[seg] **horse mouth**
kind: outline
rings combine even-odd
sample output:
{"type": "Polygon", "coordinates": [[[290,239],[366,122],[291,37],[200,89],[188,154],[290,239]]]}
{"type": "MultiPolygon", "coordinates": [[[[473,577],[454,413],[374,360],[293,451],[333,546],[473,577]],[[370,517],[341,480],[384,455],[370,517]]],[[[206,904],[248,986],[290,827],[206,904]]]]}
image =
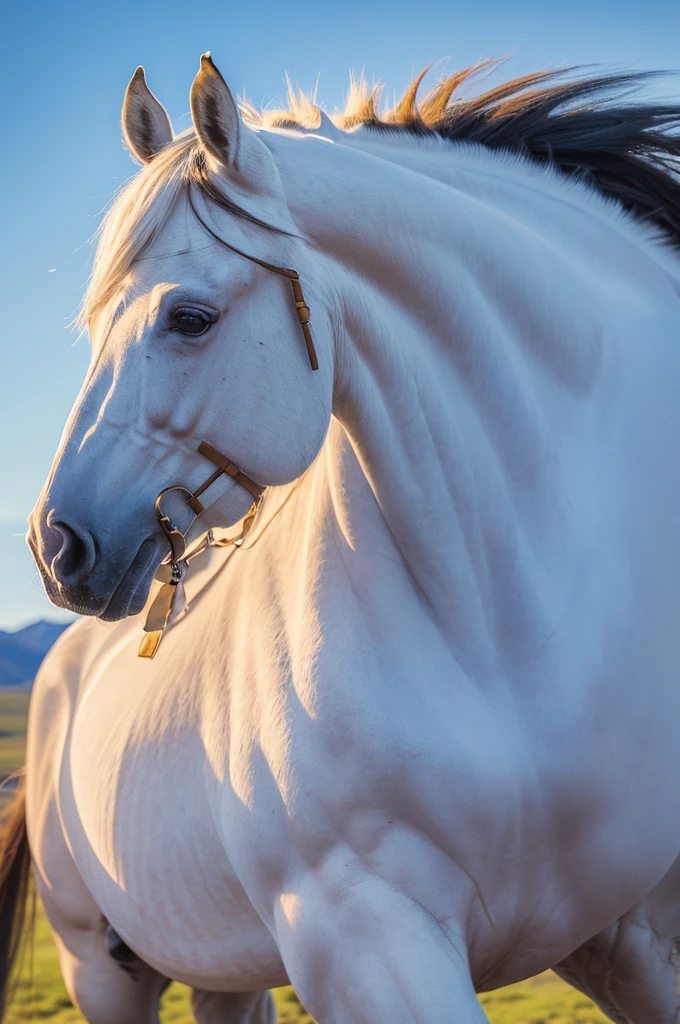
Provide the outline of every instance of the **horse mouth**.
{"type": "Polygon", "coordinates": [[[117,621],[139,613],[145,606],[153,579],[161,554],[159,542],[153,538],[145,538],[138,551],[123,577],[102,610],[95,613],[101,621],[117,621]]]}
{"type": "MultiPolygon", "coordinates": [[[[148,537],[143,541],[134,557],[110,596],[105,596],[92,585],[85,583],[66,586],[59,584],[40,560],[36,560],[48,598],[55,605],[80,615],[96,617],[104,621],[117,621],[141,612],[146,602],[156,568],[162,557],[163,547],[158,538],[148,537]]],[[[34,551],[35,547],[29,539],[29,544],[34,551]]]]}

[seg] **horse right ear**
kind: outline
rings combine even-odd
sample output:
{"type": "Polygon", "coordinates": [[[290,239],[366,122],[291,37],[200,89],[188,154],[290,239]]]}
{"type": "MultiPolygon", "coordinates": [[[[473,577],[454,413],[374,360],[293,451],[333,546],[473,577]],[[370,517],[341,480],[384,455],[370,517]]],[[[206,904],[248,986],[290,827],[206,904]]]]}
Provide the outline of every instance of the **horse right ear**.
{"type": "Polygon", "coordinates": [[[141,66],[136,69],[127,87],[122,110],[122,127],[124,139],[133,156],[143,164],[149,163],[153,157],[173,139],[174,135],[170,119],[165,109],[149,89],[145,77],[144,70],[141,66]]]}

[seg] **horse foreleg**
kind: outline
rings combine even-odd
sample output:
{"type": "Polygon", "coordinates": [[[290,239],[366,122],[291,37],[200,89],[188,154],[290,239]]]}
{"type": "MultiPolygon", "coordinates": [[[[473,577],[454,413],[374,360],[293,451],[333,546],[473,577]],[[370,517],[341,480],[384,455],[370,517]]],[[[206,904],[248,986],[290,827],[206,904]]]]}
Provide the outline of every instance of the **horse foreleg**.
{"type": "Polygon", "coordinates": [[[558,975],[594,1000],[615,1024],[676,1024],[680,1019],[680,888],[680,859],[653,891],[619,920],[581,946],[554,968],[558,975]]]}
{"type": "Polygon", "coordinates": [[[271,993],[267,991],[256,993],[216,993],[193,989],[191,1004],[196,1024],[277,1024],[277,1010],[271,993]]]}
{"type": "Polygon", "coordinates": [[[160,996],[168,981],[129,951],[124,958],[116,955],[117,949],[112,950],[111,933],[104,918],[95,906],[90,904],[87,894],[81,892],[76,913],[65,912],[38,881],[38,886],[48,913],[58,951],[63,978],[70,997],[89,1024],[159,1024],[158,1009],[160,996]]]}
{"type": "Polygon", "coordinates": [[[383,880],[329,872],[328,876],[309,875],[293,898],[283,895],[276,916],[276,937],[288,976],[303,1004],[320,1024],[383,1024],[490,1024],[474,991],[464,940],[454,922],[440,923],[426,908],[383,880]]]}

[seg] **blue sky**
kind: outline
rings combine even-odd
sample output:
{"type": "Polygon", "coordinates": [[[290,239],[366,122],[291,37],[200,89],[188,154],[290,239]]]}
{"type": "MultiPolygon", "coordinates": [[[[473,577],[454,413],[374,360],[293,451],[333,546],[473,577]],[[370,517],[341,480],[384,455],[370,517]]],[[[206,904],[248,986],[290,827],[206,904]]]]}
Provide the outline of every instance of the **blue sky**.
{"type": "MultiPolygon", "coordinates": [[[[0,164],[3,238],[0,273],[3,323],[0,335],[0,536],[3,554],[3,579],[0,588],[0,628],[13,628],[39,617],[60,617],[46,601],[21,537],[27,516],[49,468],[64,421],[87,367],[87,340],[78,341],[67,327],[82,295],[91,256],[89,241],[105,203],[135,168],[120,142],[120,108],[126,83],[139,62],[145,65],[149,83],[171,114],[176,129],[188,126],[188,92],[201,53],[208,48],[232,88],[263,104],[282,96],[286,71],[304,87],[312,87],[320,73],[319,98],[329,109],[342,101],[352,66],[386,83],[388,96],[405,89],[415,71],[432,61],[447,59],[452,70],[481,58],[514,54],[497,79],[546,67],[593,63],[614,67],[679,69],[680,5],[676,0],[600,0],[509,4],[495,0],[404,3],[342,3],[207,2],[192,4],[171,0],[160,3],[120,1],[115,4],[65,2],[10,4],[3,13],[4,45],[0,69],[6,154],[0,164]]],[[[668,80],[658,89],[680,98],[680,78],[668,80]]]]}

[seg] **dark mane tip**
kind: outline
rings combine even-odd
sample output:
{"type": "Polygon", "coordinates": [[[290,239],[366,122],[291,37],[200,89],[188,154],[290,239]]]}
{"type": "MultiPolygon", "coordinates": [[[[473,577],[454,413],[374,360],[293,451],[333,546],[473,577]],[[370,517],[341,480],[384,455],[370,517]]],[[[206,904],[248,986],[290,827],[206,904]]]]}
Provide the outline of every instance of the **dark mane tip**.
{"type": "MultiPolygon", "coordinates": [[[[618,201],[625,209],[660,229],[675,246],[680,245],[680,105],[635,99],[635,93],[652,79],[670,72],[638,71],[586,74],[578,67],[539,71],[520,76],[473,96],[460,97],[460,90],[502,62],[489,59],[445,77],[421,96],[418,89],[429,68],[420,73],[391,110],[379,112],[380,85],[368,86],[363,78],[353,79],[345,111],[334,116],[342,130],[362,129],[383,133],[399,132],[421,137],[436,136],[455,142],[467,142],[524,156],[536,164],[551,167],[618,201]]],[[[289,88],[290,110],[260,116],[261,125],[290,128],[306,127],[302,119],[316,109],[315,98],[289,88]]]]}
{"type": "MultiPolygon", "coordinates": [[[[665,72],[628,72],[564,78],[577,70],[572,68],[523,76],[468,99],[450,98],[436,110],[431,91],[418,108],[420,117],[414,133],[422,134],[424,124],[427,132],[452,141],[469,142],[526,156],[535,163],[552,167],[593,187],[596,191],[619,201],[627,210],[659,228],[680,248],[680,109],[680,104],[626,101],[630,93],[665,72]]],[[[475,66],[462,73],[462,82],[478,73],[475,66]]],[[[407,123],[402,124],[404,131],[415,130],[407,123]]]]}

